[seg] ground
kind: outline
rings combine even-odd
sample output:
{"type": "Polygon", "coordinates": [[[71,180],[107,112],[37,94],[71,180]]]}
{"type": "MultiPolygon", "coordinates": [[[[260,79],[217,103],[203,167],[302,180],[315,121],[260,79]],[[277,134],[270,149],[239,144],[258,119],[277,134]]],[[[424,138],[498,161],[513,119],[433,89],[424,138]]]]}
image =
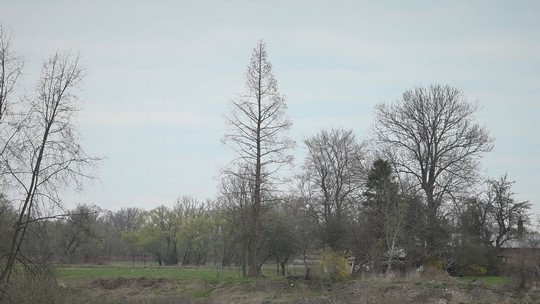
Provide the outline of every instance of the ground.
{"type": "Polygon", "coordinates": [[[237,273],[233,270],[218,272],[213,270],[203,269],[194,269],[188,270],[179,268],[135,270],[117,269],[104,267],[95,269],[73,268],[59,270],[59,282],[64,292],[79,303],[141,303],[169,304],[176,303],[299,303],[415,303],[487,303],[540,303],[540,291],[532,288],[526,292],[519,292],[507,278],[459,278],[441,277],[429,279],[353,279],[340,282],[330,282],[314,279],[307,280],[302,277],[247,279],[236,277],[237,273]]]}

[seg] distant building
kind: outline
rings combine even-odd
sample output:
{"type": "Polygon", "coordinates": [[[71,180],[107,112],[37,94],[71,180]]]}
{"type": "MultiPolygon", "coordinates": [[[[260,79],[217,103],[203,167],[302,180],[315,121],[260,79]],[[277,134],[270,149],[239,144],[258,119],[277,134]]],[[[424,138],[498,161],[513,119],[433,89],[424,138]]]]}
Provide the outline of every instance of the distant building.
{"type": "Polygon", "coordinates": [[[524,233],[522,232],[520,233],[518,228],[518,233],[519,237],[508,241],[498,250],[497,256],[501,259],[504,264],[508,264],[510,262],[514,259],[526,260],[530,263],[534,264],[540,268],[540,234],[536,232],[524,233]]]}

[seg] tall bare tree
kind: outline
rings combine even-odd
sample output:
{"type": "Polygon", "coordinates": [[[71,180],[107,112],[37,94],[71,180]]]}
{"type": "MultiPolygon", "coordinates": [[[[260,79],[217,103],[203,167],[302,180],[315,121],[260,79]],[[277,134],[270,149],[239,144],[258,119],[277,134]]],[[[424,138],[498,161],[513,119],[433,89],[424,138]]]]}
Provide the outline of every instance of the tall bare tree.
{"type": "Polygon", "coordinates": [[[358,202],[364,182],[364,171],[363,164],[364,154],[361,146],[357,141],[352,130],[334,129],[328,131],[324,130],[318,134],[303,141],[309,150],[303,168],[302,189],[312,215],[316,217],[322,229],[322,239],[325,244],[330,246],[334,249],[340,249],[341,243],[346,234],[344,230],[347,216],[353,204],[358,202]]]}
{"type": "Polygon", "coordinates": [[[476,180],[480,157],[493,148],[493,141],[484,128],[474,122],[474,115],[478,109],[477,103],[468,102],[463,92],[450,86],[433,85],[428,88],[420,87],[405,92],[402,98],[391,104],[379,104],[376,108],[375,115],[374,134],[383,152],[392,154],[387,158],[391,159],[399,174],[406,174],[414,177],[425,196],[427,220],[426,253],[431,256],[437,253],[436,245],[440,228],[438,224],[438,214],[441,204],[450,196],[476,180]]]}
{"type": "Polygon", "coordinates": [[[276,80],[272,71],[272,66],[268,59],[265,43],[260,41],[255,48],[246,72],[246,93],[231,101],[231,114],[226,118],[231,130],[223,138],[224,142],[228,143],[237,154],[236,163],[241,163],[249,169],[247,174],[230,171],[231,174],[238,174],[241,178],[253,181],[252,207],[252,216],[254,220],[253,237],[250,243],[250,252],[248,276],[260,276],[259,257],[262,235],[262,223],[261,206],[264,197],[270,197],[271,184],[277,170],[284,164],[291,162],[292,156],[288,154],[290,149],[294,146],[294,142],[282,134],[292,125],[286,114],[287,107],[284,96],[279,93],[276,80]]]}
{"type": "MultiPolygon", "coordinates": [[[[43,65],[41,77],[37,86],[36,95],[27,102],[28,110],[21,116],[23,120],[18,124],[16,136],[1,157],[1,162],[11,181],[13,196],[20,198],[14,230],[10,239],[9,252],[1,258],[0,284],[6,286],[16,261],[25,262],[25,258],[20,255],[20,250],[25,238],[28,226],[40,217],[40,213],[55,207],[63,208],[59,192],[69,184],[80,188],[82,179],[91,177],[88,170],[99,160],[85,154],[77,139],[77,134],[73,120],[79,108],[76,88],[84,76],[77,57],[70,53],[55,53],[43,65]]],[[[4,287],[0,299],[4,296],[4,287]]]]}

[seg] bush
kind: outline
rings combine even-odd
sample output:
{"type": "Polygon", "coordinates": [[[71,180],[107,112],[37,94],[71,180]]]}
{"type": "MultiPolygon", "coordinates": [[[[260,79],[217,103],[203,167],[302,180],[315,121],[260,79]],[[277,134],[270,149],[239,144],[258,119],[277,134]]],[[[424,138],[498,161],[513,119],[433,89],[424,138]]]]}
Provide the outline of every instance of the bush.
{"type": "Polygon", "coordinates": [[[4,298],[5,303],[21,304],[46,303],[56,304],[61,303],[66,303],[65,294],[63,289],[58,283],[56,276],[52,270],[51,268],[43,268],[35,269],[13,273],[6,289],[6,294],[4,298]]]}
{"type": "Polygon", "coordinates": [[[338,253],[326,247],[321,254],[321,258],[317,266],[317,273],[324,279],[328,279],[334,281],[338,281],[347,279],[351,277],[351,273],[349,269],[349,261],[344,257],[338,253]]]}
{"type": "Polygon", "coordinates": [[[536,250],[531,249],[527,248],[523,248],[514,251],[507,259],[506,270],[507,275],[511,276],[516,286],[520,289],[526,289],[533,282],[535,286],[539,280],[540,282],[540,272],[538,264],[539,256],[536,250]]]}
{"type": "Polygon", "coordinates": [[[427,279],[436,279],[440,280],[444,279],[448,277],[448,275],[441,260],[435,260],[431,259],[433,260],[426,260],[423,264],[422,277],[423,277],[427,279]]]}
{"type": "Polygon", "coordinates": [[[487,274],[487,268],[484,266],[477,264],[471,264],[466,266],[465,275],[472,276],[483,276],[487,274]]]}
{"type": "Polygon", "coordinates": [[[472,244],[459,246],[454,248],[449,257],[452,262],[447,270],[452,276],[473,276],[496,275],[500,275],[498,270],[500,262],[497,256],[497,250],[480,245],[473,245],[472,244]]]}

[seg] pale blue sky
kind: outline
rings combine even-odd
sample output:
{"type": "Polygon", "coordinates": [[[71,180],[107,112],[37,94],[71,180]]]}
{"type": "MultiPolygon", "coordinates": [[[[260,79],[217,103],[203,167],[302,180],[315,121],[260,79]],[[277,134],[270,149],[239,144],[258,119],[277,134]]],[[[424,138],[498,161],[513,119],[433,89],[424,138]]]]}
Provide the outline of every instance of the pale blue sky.
{"type": "Polygon", "coordinates": [[[85,193],[70,199],[68,206],[77,201],[93,203],[114,210],[126,206],[137,206],[149,209],[161,204],[171,204],[177,196],[190,195],[203,200],[215,196],[217,171],[233,157],[220,141],[225,127],[224,116],[229,110],[227,101],[244,89],[244,73],[254,46],[259,39],[265,39],[281,92],[287,96],[290,116],[294,124],[290,134],[298,143],[298,156],[303,155],[302,139],[330,126],[352,128],[360,139],[366,139],[375,103],[398,99],[404,91],[418,85],[447,84],[463,89],[471,100],[478,100],[482,106],[477,118],[496,140],[494,150],[484,158],[485,175],[496,177],[508,172],[510,179],[516,180],[515,190],[519,199],[532,201],[536,213],[540,212],[540,122],[540,103],[538,99],[540,84],[540,1],[169,1],[52,1],[0,0],[0,20],[12,30],[14,47],[27,59],[23,84],[30,93],[37,78],[42,60],[55,50],[71,49],[80,52],[87,75],[79,93],[85,107],[80,116],[80,129],[87,153],[106,157],[98,171],[100,181],[87,185],[85,193]]]}

